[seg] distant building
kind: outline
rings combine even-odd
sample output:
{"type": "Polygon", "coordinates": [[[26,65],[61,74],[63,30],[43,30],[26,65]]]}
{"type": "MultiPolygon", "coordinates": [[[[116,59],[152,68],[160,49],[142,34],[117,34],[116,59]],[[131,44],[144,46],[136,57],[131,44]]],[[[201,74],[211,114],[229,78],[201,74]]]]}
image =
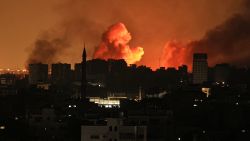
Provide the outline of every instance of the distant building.
{"type": "Polygon", "coordinates": [[[71,81],[71,65],[69,64],[65,64],[59,63],[57,64],[52,64],[51,76],[52,84],[59,85],[65,85],[70,83],[71,81]]]}
{"type": "Polygon", "coordinates": [[[0,96],[15,95],[17,94],[17,88],[15,87],[16,85],[16,79],[17,79],[15,75],[13,74],[4,74],[0,75],[0,96]]]}
{"type": "Polygon", "coordinates": [[[36,63],[38,64],[29,64],[29,84],[31,85],[35,85],[41,83],[47,83],[48,81],[48,64],[36,63]]]}
{"type": "Polygon", "coordinates": [[[3,74],[1,75],[0,76],[0,85],[3,86],[3,85],[8,86],[6,85],[11,86],[15,85],[16,81],[16,76],[13,74],[3,74]]]}
{"type": "Polygon", "coordinates": [[[88,60],[86,66],[87,64],[87,74],[93,74],[91,75],[100,74],[107,74],[108,72],[108,62],[104,60],[98,59],[94,59],[92,60],[88,60]]]}
{"type": "Polygon", "coordinates": [[[188,71],[188,69],[187,65],[183,65],[178,67],[178,71],[183,75],[187,75],[188,71]]]}
{"type": "Polygon", "coordinates": [[[115,60],[113,59],[109,59],[108,62],[108,71],[111,73],[118,73],[123,71],[126,70],[127,66],[127,64],[124,59],[115,60]]]}
{"type": "Polygon", "coordinates": [[[107,121],[107,123],[103,125],[83,125],[81,128],[81,141],[126,141],[146,141],[147,139],[147,128],[146,126],[126,125],[123,124],[123,120],[118,118],[108,118],[107,121]]]}
{"type": "Polygon", "coordinates": [[[214,68],[214,81],[218,83],[224,83],[229,81],[230,73],[230,66],[227,64],[216,64],[216,66],[214,68]]]}
{"type": "Polygon", "coordinates": [[[208,71],[207,54],[203,53],[195,53],[193,56],[193,84],[201,84],[207,81],[208,71]]]}

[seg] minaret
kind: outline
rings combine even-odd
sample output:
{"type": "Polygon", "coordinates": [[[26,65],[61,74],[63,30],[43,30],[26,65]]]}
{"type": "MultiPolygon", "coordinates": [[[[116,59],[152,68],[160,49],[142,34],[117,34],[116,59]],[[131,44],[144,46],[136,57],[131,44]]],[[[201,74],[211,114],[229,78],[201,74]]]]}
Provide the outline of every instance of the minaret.
{"type": "Polygon", "coordinates": [[[85,43],[84,44],[84,49],[82,55],[82,64],[81,62],[82,68],[82,75],[81,90],[81,98],[82,100],[86,99],[86,88],[87,84],[86,77],[86,61],[87,55],[86,57],[85,43]]]}

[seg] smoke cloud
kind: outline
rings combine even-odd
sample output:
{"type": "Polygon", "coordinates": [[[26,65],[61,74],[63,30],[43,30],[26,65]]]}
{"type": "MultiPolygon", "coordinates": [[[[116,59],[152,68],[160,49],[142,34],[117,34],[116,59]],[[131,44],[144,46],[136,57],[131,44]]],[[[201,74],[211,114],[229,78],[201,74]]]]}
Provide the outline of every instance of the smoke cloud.
{"type": "Polygon", "coordinates": [[[214,65],[218,63],[228,63],[236,65],[250,65],[250,17],[250,2],[245,0],[245,10],[241,13],[236,14],[234,15],[223,23],[208,31],[203,38],[199,40],[195,40],[189,43],[183,44],[176,41],[169,41],[163,51],[162,58],[163,66],[172,66],[176,67],[182,64],[188,64],[189,68],[191,68],[192,61],[192,57],[193,53],[199,53],[199,52],[208,54],[208,62],[210,66],[214,65]]]}
{"type": "Polygon", "coordinates": [[[132,38],[130,34],[123,23],[118,23],[109,27],[107,31],[103,34],[102,41],[94,53],[94,58],[105,59],[105,60],[112,59],[124,59],[127,63],[128,64],[133,64],[140,60],[144,52],[142,47],[130,47],[128,44],[132,38]]]}
{"type": "Polygon", "coordinates": [[[26,63],[26,66],[28,66],[28,64],[37,63],[52,63],[58,61],[59,61],[58,58],[62,52],[70,46],[66,38],[67,37],[56,37],[56,35],[49,33],[45,32],[34,44],[34,46],[30,54],[26,63]]]}
{"type": "MultiPolygon", "coordinates": [[[[208,51],[209,60],[221,53],[222,58],[231,55],[227,53],[216,52],[219,44],[211,43],[212,30],[206,34],[205,38],[201,38],[205,32],[219,24],[224,27],[221,31],[225,28],[222,23],[234,14],[242,11],[242,0],[237,1],[233,0],[227,0],[227,2],[215,0],[199,1],[201,0],[191,0],[188,2],[183,2],[183,0],[157,0],[151,1],[139,0],[135,1],[107,0],[61,0],[56,4],[54,10],[60,17],[58,23],[46,32],[35,41],[32,49],[28,58],[27,63],[41,62],[44,63],[62,62],[71,63],[79,62],[81,59],[81,52],[83,48],[83,42],[86,42],[87,53],[88,59],[92,59],[90,54],[94,54],[93,57],[101,57],[106,59],[107,57],[120,58],[124,58],[129,63],[136,63],[140,65],[146,65],[154,69],[159,67],[159,58],[160,60],[160,65],[167,66],[176,66],[180,64],[191,64],[192,57],[192,53],[198,51],[208,51]],[[117,47],[114,43],[107,41],[110,39],[101,34],[112,24],[123,21],[129,31],[133,36],[133,40],[129,40],[121,46],[117,47]],[[142,49],[136,45],[142,46],[145,53],[141,59],[142,49]],[[105,47],[108,51],[100,53],[105,47]],[[187,40],[195,41],[191,43],[186,43],[187,40]],[[171,39],[176,39],[173,44],[171,39]],[[189,49],[182,49],[183,46],[189,49]],[[171,51],[172,45],[174,49],[171,51]],[[163,56],[167,56],[165,60],[163,56]],[[127,45],[129,41],[130,46],[127,45]],[[164,52],[162,49],[164,46],[164,52]]],[[[229,57],[234,59],[223,59],[220,61],[231,61],[236,63],[238,59],[242,64],[245,57],[242,59],[234,55],[229,57]]],[[[247,39],[244,43],[242,39],[239,43],[230,46],[242,45],[242,47],[247,44],[247,39]]],[[[216,59],[209,61],[215,63],[216,59]]],[[[213,32],[219,32],[217,30],[213,32]]]]}
{"type": "Polygon", "coordinates": [[[250,17],[249,13],[245,13],[243,14],[235,15],[235,16],[228,20],[223,24],[218,26],[215,29],[208,31],[204,38],[198,41],[195,41],[190,44],[191,47],[193,47],[195,52],[208,52],[209,62],[212,66],[213,65],[217,63],[227,62],[236,64],[237,65],[248,65],[250,64],[248,60],[250,60],[250,17]]]}

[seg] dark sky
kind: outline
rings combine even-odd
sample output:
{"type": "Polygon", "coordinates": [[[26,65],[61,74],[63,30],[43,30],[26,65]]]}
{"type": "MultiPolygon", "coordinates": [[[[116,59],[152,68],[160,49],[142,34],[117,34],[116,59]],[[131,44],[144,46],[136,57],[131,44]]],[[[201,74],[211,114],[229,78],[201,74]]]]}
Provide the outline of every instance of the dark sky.
{"type": "MultiPolygon", "coordinates": [[[[102,35],[109,26],[122,21],[126,26],[132,37],[131,46],[140,46],[144,48],[144,54],[141,61],[137,64],[143,64],[155,68],[160,65],[159,60],[162,54],[165,44],[172,40],[177,40],[181,42],[185,42],[201,41],[207,34],[211,30],[220,25],[223,25],[228,19],[232,18],[235,14],[244,12],[245,5],[244,0],[229,0],[225,1],[211,0],[191,0],[187,1],[181,0],[35,0],[1,0],[0,11],[0,68],[24,68],[27,60],[35,47],[41,44],[55,49],[50,50],[43,49],[44,52],[38,52],[38,55],[47,58],[46,62],[63,62],[72,63],[79,62],[81,58],[82,43],[86,41],[88,58],[91,59],[95,49],[101,41],[102,35]],[[46,57],[52,52],[51,58],[46,57]]],[[[237,60],[229,60],[228,60],[237,64],[237,60]]],[[[204,42],[199,44],[203,46],[204,42]]],[[[175,57],[179,57],[177,54],[175,57]]]]}

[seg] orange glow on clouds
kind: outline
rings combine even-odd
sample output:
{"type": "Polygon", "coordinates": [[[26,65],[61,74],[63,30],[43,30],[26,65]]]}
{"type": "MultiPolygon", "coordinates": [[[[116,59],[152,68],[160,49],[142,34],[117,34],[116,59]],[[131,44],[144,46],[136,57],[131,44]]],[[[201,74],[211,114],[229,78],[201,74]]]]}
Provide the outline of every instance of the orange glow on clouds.
{"type": "Polygon", "coordinates": [[[192,64],[191,63],[190,58],[189,58],[192,51],[192,47],[187,44],[181,42],[176,40],[171,40],[166,43],[163,49],[162,54],[160,60],[160,65],[166,67],[173,67],[178,68],[178,66],[180,66],[184,64],[188,65],[189,70],[190,69],[192,64]]]}

